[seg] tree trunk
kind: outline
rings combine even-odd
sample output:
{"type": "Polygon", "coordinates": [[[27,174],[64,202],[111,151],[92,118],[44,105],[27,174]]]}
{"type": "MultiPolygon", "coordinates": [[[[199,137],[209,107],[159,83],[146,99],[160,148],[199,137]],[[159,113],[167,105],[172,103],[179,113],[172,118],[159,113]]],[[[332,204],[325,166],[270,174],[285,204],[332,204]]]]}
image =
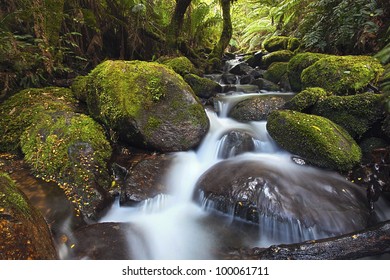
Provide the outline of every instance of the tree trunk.
{"type": "Polygon", "coordinates": [[[191,2],[191,0],[176,0],[176,4],[174,12],[172,16],[171,21],[168,27],[167,36],[167,40],[169,47],[174,49],[177,50],[179,42],[182,40],[180,40],[180,36],[182,29],[184,20],[184,16],[187,9],[191,2]]]}
{"type": "Polygon", "coordinates": [[[220,0],[220,1],[222,8],[223,24],[223,28],[222,33],[218,42],[215,46],[211,55],[211,58],[221,58],[227,46],[228,46],[231,39],[233,33],[233,29],[232,25],[230,12],[231,2],[233,0],[220,0]]]}
{"type": "Polygon", "coordinates": [[[285,260],[289,259],[300,260],[345,260],[358,259],[366,257],[374,257],[386,253],[390,253],[390,221],[387,221],[370,228],[360,231],[336,237],[287,245],[275,245],[265,249],[253,248],[244,258],[252,259],[271,260],[285,260]]]}

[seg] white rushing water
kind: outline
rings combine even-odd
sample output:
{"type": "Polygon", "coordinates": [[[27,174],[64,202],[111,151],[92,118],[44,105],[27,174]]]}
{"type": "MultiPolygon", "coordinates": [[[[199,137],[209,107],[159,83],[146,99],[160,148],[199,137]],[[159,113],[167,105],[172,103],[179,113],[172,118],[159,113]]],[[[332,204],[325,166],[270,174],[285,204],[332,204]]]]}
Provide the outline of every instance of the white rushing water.
{"type": "MultiPolygon", "coordinates": [[[[295,219],[286,226],[279,220],[268,214],[259,217],[259,225],[249,225],[240,232],[240,225],[229,227],[233,223],[241,220],[232,218],[233,213],[227,213],[216,215],[210,215],[213,211],[213,202],[206,199],[202,204],[194,201],[194,189],[199,177],[216,164],[226,160],[234,161],[236,159],[221,159],[218,155],[223,146],[224,136],[233,130],[246,132],[254,138],[254,151],[238,156],[237,160],[259,159],[259,162],[265,162],[265,168],[285,169],[288,176],[287,184],[296,185],[300,188],[311,188],[312,186],[333,191],[324,180],[330,176],[337,176],[333,179],[341,181],[345,180],[335,174],[312,168],[298,166],[290,160],[290,154],[278,148],[268,134],[266,130],[266,121],[259,122],[241,123],[227,117],[230,109],[239,101],[261,93],[239,94],[221,96],[216,104],[216,112],[208,108],[207,113],[210,120],[210,130],[199,147],[196,151],[181,152],[175,154],[175,158],[169,173],[166,177],[166,185],[170,187],[169,194],[161,195],[146,201],[135,207],[119,207],[119,203],[115,204],[107,214],[100,222],[130,222],[139,234],[130,233],[128,239],[132,254],[131,258],[138,259],[210,259],[215,257],[213,252],[233,239],[239,244],[251,246],[266,246],[281,242],[297,242],[313,238],[323,237],[316,232],[317,225],[304,230],[300,220],[295,219]],[[312,184],[306,180],[313,180],[312,184]],[[254,227],[254,234],[250,233],[254,227]]],[[[303,212],[307,211],[304,207],[310,204],[297,190],[285,195],[299,198],[303,212]]],[[[343,219],[339,221],[326,221],[334,226],[338,223],[343,223],[343,219]]],[[[321,211],[335,212],[332,207],[324,206],[330,208],[321,211]]],[[[264,195],[272,199],[273,193],[269,192],[264,195]]],[[[290,211],[287,206],[281,209],[286,212],[290,211]]]]}

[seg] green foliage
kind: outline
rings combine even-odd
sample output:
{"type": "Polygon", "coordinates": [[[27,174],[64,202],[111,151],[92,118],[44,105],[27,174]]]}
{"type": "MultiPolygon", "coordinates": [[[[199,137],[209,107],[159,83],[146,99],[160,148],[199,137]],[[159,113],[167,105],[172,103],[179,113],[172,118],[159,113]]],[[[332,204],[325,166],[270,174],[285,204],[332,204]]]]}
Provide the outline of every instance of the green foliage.
{"type": "Polygon", "coordinates": [[[337,53],[351,53],[372,51],[375,46],[373,45],[380,22],[378,19],[384,11],[378,8],[376,1],[370,0],[345,1],[337,0],[321,0],[319,1],[311,1],[307,8],[310,12],[303,19],[299,31],[306,47],[316,49],[321,51],[337,53]]]}

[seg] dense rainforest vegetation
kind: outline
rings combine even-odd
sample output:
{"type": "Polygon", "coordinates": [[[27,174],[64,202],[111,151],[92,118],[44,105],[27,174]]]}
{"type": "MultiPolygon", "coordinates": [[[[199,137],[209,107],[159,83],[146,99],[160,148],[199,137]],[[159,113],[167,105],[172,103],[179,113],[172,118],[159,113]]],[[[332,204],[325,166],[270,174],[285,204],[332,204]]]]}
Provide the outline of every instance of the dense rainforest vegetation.
{"type": "Polygon", "coordinates": [[[273,35],[284,35],[299,37],[307,50],[338,54],[373,54],[384,48],[389,42],[389,26],[390,6],[387,0],[359,0],[355,1],[327,0],[314,1],[300,0],[133,0],[0,0],[0,86],[2,99],[23,88],[51,85],[67,85],[68,81],[76,76],[87,72],[105,59],[154,60],[163,55],[183,54],[192,60],[198,67],[213,58],[220,58],[225,50],[244,53],[261,49],[263,40],[273,35]]]}

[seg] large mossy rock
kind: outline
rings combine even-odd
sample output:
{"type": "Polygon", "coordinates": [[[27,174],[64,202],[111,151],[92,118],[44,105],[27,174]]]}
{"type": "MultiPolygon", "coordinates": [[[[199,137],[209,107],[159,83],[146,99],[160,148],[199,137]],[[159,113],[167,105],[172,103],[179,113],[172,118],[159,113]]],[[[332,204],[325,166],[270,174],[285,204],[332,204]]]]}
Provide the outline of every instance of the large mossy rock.
{"type": "Polygon", "coordinates": [[[58,259],[56,249],[48,226],[45,220],[38,210],[33,207],[29,202],[27,198],[17,187],[15,183],[8,175],[1,173],[0,176],[0,260],[25,260],[30,259],[43,260],[58,259]]]}
{"type": "Polygon", "coordinates": [[[262,66],[265,70],[266,69],[273,63],[278,62],[289,62],[290,59],[294,56],[293,52],[292,52],[288,50],[281,50],[279,51],[273,52],[263,56],[262,59],[262,66]]]}
{"type": "Polygon", "coordinates": [[[362,135],[366,132],[379,120],[384,118],[383,98],[383,94],[364,93],[348,96],[330,96],[325,98],[319,99],[313,108],[312,113],[318,115],[325,117],[338,124],[348,131],[350,135],[356,139],[360,139],[362,135]]]}
{"type": "Polygon", "coordinates": [[[299,39],[298,38],[282,36],[272,36],[264,41],[263,44],[264,49],[268,51],[269,52],[273,52],[283,50],[287,50],[294,51],[299,48],[301,44],[299,39]]]}
{"type": "Polygon", "coordinates": [[[269,68],[265,71],[264,76],[264,78],[268,80],[274,82],[272,83],[278,84],[281,80],[283,76],[287,73],[288,63],[289,62],[276,62],[272,64],[271,64],[269,68]]]}
{"type": "Polygon", "coordinates": [[[222,92],[222,86],[216,82],[210,79],[201,77],[194,74],[188,74],[184,76],[184,80],[190,85],[197,97],[208,99],[216,95],[218,93],[222,92]]]}
{"type": "Polygon", "coordinates": [[[199,74],[199,73],[192,62],[186,57],[184,56],[178,56],[180,57],[167,58],[163,58],[161,59],[161,63],[171,68],[177,73],[184,77],[187,74],[199,74]]]}
{"type": "Polygon", "coordinates": [[[265,95],[263,96],[257,96],[243,100],[238,103],[233,107],[229,113],[229,117],[241,122],[260,121],[265,121],[270,113],[275,110],[280,109],[283,107],[286,101],[283,97],[270,95],[265,95]]]}
{"type": "Polygon", "coordinates": [[[106,138],[103,128],[89,116],[67,111],[55,111],[38,114],[32,124],[21,136],[21,147],[26,161],[34,173],[45,180],[58,182],[70,201],[74,202],[77,211],[87,220],[97,220],[100,211],[104,209],[112,200],[109,189],[112,183],[108,172],[107,163],[111,156],[111,147],[106,138]]]}
{"type": "Polygon", "coordinates": [[[383,68],[377,59],[369,56],[328,56],[319,60],[309,67],[304,70],[301,75],[302,85],[303,88],[312,87],[320,87],[337,95],[346,95],[353,94],[364,91],[369,84],[376,85],[383,72],[383,68]]]}
{"type": "Polygon", "coordinates": [[[17,152],[20,148],[20,137],[27,127],[31,125],[32,121],[36,115],[42,112],[53,110],[76,110],[78,104],[76,99],[74,98],[71,90],[65,88],[47,87],[48,88],[34,89],[27,89],[19,92],[0,104],[0,151],[5,152],[17,152]]]}
{"type": "Polygon", "coordinates": [[[137,61],[109,61],[99,64],[87,77],[87,105],[92,116],[111,130],[116,132],[119,138],[131,145],[163,152],[171,152],[191,149],[198,145],[209,129],[209,121],[203,107],[188,84],[177,73],[163,65],[156,63],[137,61]]]}
{"type": "Polygon", "coordinates": [[[302,71],[316,62],[322,58],[326,57],[327,55],[326,54],[316,53],[304,52],[306,53],[300,53],[296,55],[289,61],[288,68],[288,75],[291,87],[294,92],[298,92],[302,90],[302,84],[301,77],[302,71]]]}
{"type": "Polygon", "coordinates": [[[327,92],[324,89],[320,88],[316,87],[318,88],[307,88],[297,94],[292,98],[288,101],[286,103],[284,107],[286,109],[302,112],[309,113],[315,104],[320,100],[325,98],[331,94],[327,92]]]}
{"type": "Polygon", "coordinates": [[[281,110],[272,112],[268,117],[267,129],[271,137],[284,149],[294,154],[301,156],[309,162],[320,167],[341,171],[348,171],[360,162],[362,154],[360,148],[352,137],[340,126],[325,118],[289,110],[281,110]]]}

